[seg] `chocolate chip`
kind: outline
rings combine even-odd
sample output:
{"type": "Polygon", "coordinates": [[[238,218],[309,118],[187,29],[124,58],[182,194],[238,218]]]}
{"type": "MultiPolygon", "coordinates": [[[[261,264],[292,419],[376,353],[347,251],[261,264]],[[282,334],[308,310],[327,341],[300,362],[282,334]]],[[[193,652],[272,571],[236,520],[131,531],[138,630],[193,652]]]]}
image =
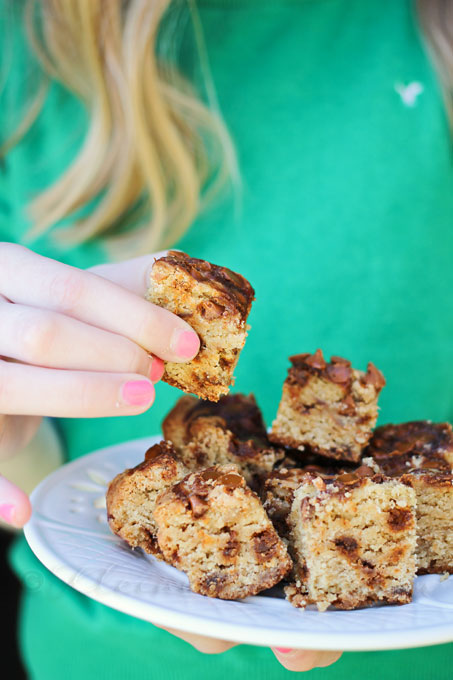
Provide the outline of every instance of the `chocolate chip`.
{"type": "Polygon", "coordinates": [[[354,400],[351,394],[349,394],[342,400],[340,409],[342,415],[352,416],[356,414],[356,405],[354,400]]]}
{"type": "Polygon", "coordinates": [[[372,468],[366,465],[362,465],[354,471],[354,474],[361,478],[374,476],[375,472],[372,468]]]}
{"type": "Polygon", "coordinates": [[[341,482],[342,484],[346,484],[346,485],[355,483],[359,480],[359,476],[355,473],[346,473],[342,474],[337,477],[337,481],[341,482]]]}
{"type": "Polygon", "coordinates": [[[207,320],[212,320],[220,317],[225,311],[225,307],[221,305],[209,300],[205,300],[200,306],[200,312],[201,316],[207,320]]]}
{"type": "Polygon", "coordinates": [[[188,498],[194,517],[198,518],[205,514],[209,507],[209,505],[204,499],[199,496],[195,494],[191,494],[188,498]]]}
{"type": "Polygon", "coordinates": [[[155,444],[146,451],[145,455],[145,459],[146,461],[150,461],[155,459],[162,454],[162,448],[160,444],[155,444]]]}
{"type": "Polygon", "coordinates": [[[217,468],[208,468],[200,473],[200,476],[203,480],[208,481],[214,481],[219,479],[223,474],[223,472],[218,470],[217,468]]]}
{"type": "Polygon", "coordinates": [[[227,579],[226,575],[216,572],[210,572],[205,576],[200,584],[200,588],[199,592],[207,595],[212,597],[216,597],[220,595],[226,583],[227,579]]]}
{"type": "Polygon", "coordinates": [[[408,509],[394,508],[388,511],[388,518],[387,522],[391,529],[396,532],[405,530],[411,527],[414,523],[414,519],[412,511],[408,509]]]}
{"type": "Polygon", "coordinates": [[[326,373],[327,376],[332,382],[341,384],[349,382],[352,376],[352,371],[351,367],[343,364],[332,364],[327,366],[326,373]]]}
{"type": "Polygon", "coordinates": [[[237,533],[233,530],[229,530],[230,535],[224,548],[222,552],[223,552],[224,556],[228,558],[234,558],[238,553],[240,548],[240,544],[236,537],[237,533]]]}
{"type": "Polygon", "coordinates": [[[373,385],[378,390],[382,389],[386,383],[385,379],[381,371],[379,371],[375,365],[371,362],[369,362],[367,368],[367,372],[365,376],[365,382],[373,385]]]}
{"type": "Polygon", "coordinates": [[[265,562],[270,560],[274,556],[277,551],[279,539],[275,531],[268,529],[253,535],[253,546],[259,562],[265,562]]]}
{"type": "Polygon", "coordinates": [[[232,489],[244,486],[244,481],[242,477],[238,474],[234,473],[227,473],[221,477],[219,481],[225,486],[230,489],[232,489]]]}
{"type": "Polygon", "coordinates": [[[351,362],[348,360],[344,358],[337,356],[332,356],[331,359],[331,363],[336,364],[341,364],[347,366],[351,366],[351,362]]]}
{"type": "Polygon", "coordinates": [[[313,368],[319,369],[323,371],[327,364],[325,360],[321,349],[317,349],[314,354],[310,355],[305,359],[305,363],[313,368]]]}
{"type": "Polygon", "coordinates": [[[356,552],[358,548],[358,543],[353,537],[347,536],[341,536],[336,538],[334,542],[336,547],[342,552],[347,555],[351,555],[351,554],[356,552]]]}

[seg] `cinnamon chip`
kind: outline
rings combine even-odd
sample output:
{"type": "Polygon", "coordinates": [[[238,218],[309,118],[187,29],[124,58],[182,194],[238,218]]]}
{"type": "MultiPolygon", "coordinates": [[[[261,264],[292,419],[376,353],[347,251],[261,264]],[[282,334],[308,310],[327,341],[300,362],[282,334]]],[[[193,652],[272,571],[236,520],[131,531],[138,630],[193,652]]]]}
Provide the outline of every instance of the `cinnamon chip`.
{"type": "Polygon", "coordinates": [[[337,481],[341,482],[343,484],[351,484],[356,482],[361,478],[355,473],[345,473],[339,476],[338,475],[337,481]]]}
{"type": "Polygon", "coordinates": [[[240,475],[233,473],[227,473],[220,478],[220,483],[231,489],[236,488],[243,486],[243,479],[240,475]]]}
{"type": "Polygon", "coordinates": [[[196,494],[191,494],[188,498],[192,511],[193,515],[197,518],[202,516],[208,510],[209,506],[207,502],[196,494]]]}
{"type": "Polygon", "coordinates": [[[315,353],[309,356],[305,359],[305,363],[315,369],[324,370],[327,365],[325,360],[321,349],[317,349],[315,353]]]}
{"type": "Polygon", "coordinates": [[[365,376],[365,382],[373,385],[377,389],[381,389],[385,386],[386,382],[384,377],[381,371],[371,362],[369,362],[367,368],[367,372],[365,376]]]}
{"type": "Polygon", "coordinates": [[[350,366],[343,364],[336,363],[338,364],[328,365],[326,370],[327,376],[332,382],[341,384],[349,382],[352,376],[352,370],[350,366]]]}

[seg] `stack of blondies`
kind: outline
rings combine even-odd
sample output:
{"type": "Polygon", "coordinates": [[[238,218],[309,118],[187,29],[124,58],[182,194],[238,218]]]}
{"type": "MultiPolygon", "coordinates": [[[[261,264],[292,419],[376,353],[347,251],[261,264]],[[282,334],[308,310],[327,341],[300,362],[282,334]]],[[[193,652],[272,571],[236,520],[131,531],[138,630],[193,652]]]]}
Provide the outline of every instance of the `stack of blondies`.
{"type": "Polygon", "coordinates": [[[162,423],[164,440],[147,451],[143,463],[118,475],[110,485],[106,498],[110,528],[132,547],[138,547],[187,573],[192,590],[201,594],[228,599],[243,598],[283,582],[287,599],[297,608],[315,604],[321,611],[330,606],[350,610],[373,604],[404,604],[411,600],[415,573],[453,573],[453,437],[451,425],[421,421],[375,428],[378,410],[378,397],[386,382],[381,372],[370,362],[366,372],[353,368],[348,360],[334,356],[328,362],[320,351],[293,356],[275,421],[268,433],[253,395],[228,394],[234,369],[247,334],[247,318],[255,291],[238,273],[173,251],[153,265],[148,299],[185,318],[201,337],[201,352],[188,364],[167,364],[164,380],[195,396],[183,395],[162,423]]]}

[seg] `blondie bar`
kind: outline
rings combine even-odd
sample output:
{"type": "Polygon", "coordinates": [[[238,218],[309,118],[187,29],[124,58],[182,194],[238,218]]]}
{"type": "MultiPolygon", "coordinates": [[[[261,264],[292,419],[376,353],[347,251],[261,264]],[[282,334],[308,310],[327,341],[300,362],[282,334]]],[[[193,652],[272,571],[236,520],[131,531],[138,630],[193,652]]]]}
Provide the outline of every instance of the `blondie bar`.
{"type": "Polygon", "coordinates": [[[321,612],[331,605],[340,609],[353,609],[377,603],[402,604],[411,601],[415,564],[415,494],[412,488],[396,480],[377,475],[368,466],[362,466],[354,473],[347,473],[326,479],[309,472],[294,494],[294,499],[288,521],[291,528],[291,553],[295,562],[294,581],[285,590],[288,599],[294,606],[303,608],[309,604],[316,604],[321,612]]]}
{"type": "Polygon", "coordinates": [[[212,401],[217,401],[221,395],[227,394],[233,381],[233,372],[246,339],[247,331],[247,319],[254,296],[254,290],[246,279],[230,270],[199,259],[193,258],[182,252],[170,251],[168,255],[157,260],[151,271],[149,289],[146,296],[149,301],[167,309],[187,321],[199,336],[201,343],[199,354],[191,361],[186,363],[166,362],[163,380],[184,391],[212,401]]]}
{"type": "Polygon", "coordinates": [[[275,447],[269,442],[262,416],[253,395],[234,394],[221,397],[217,403],[202,401],[191,396],[183,396],[165,418],[162,427],[165,438],[173,443],[181,459],[189,469],[232,463],[236,464],[248,483],[255,488],[261,477],[272,470],[276,462],[284,457],[283,449],[275,447]]]}
{"type": "Polygon", "coordinates": [[[385,383],[382,373],[370,362],[366,372],[353,369],[349,360],[334,356],[327,363],[320,349],[313,354],[302,354],[290,357],[291,366],[283,386],[283,392],[277,415],[269,436],[274,443],[302,450],[308,450],[327,457],[342,460],[358,462],[364,448],[370,437],[377,418],[378,409],[377,402],[378,396],[385,383]]]}
{"type": "Polygon", "coordinates": [[[288,573],[292,565],[285,546],[273,527],[256,495],[247,486],[244,478],[233,465],[212,466],[198,473],[191,473],[180,482],[159,496],[153,515],[158,527],[158,543],[167,562],[187,573],[192,591],[205,595],[225,599],[238,599],[255,594],[276,584],[288,573]]]}

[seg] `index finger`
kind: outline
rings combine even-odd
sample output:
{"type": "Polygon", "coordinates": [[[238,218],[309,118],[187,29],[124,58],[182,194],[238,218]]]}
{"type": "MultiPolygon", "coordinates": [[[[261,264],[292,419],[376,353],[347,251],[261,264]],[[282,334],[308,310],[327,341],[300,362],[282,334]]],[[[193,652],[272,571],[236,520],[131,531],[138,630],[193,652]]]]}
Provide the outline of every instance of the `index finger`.
{"type": "Polygon", "coordinates": [[[105,330],[123,335],[153,354],[167,361],[185,361],[194,357],[199,349],[199,338],[187,323],[172,313],[149,302],[119,285],[92,272],[78,269],[36,254],[26,248],[13,244],[0,244],[0,292],[13,302],[53,310],[105,330]]]}

